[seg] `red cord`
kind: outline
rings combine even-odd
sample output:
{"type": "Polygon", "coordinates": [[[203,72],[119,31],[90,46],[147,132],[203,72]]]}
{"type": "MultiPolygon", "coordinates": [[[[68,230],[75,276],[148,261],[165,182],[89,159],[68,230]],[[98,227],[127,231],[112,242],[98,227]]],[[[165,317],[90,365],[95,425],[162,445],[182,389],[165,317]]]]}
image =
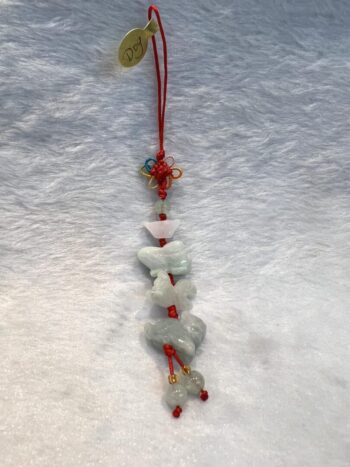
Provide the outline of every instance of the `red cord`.
{"type": "Polygon", "coordinates": [[[175,349],[172,345],[168,344],[163,344],[163,349],[165,354],[168,358],[169,362],[169,368],[170,374],[174,374],[174,369],[172,360],[173,356],[181,368],[184,368],[184,364],[183,362],[178,355],[175,349]]]}
{"type": "Polygon", "coordinates": [[[155,35],[152,36],[152,41],[154,56],[158,89],[158,115],[159,137],[159,152],[157,155],[159,160],[164,158],[164,133],[165,115],[166,105],[167,83],[168,78],[167,61],[167,47],[165,34],[163,28],[159,11],[157,7],[153,5],[151,5],[148,10],[148,19],[151,20],[153,11],[157,18],[157,20],[162,40],[163,48],[164,76],[163,87],[163,92],[162,90],[162,84],[159,61],[157,45],[155,35]]]}
{"type": "Polygon", "coordinates": [[[171,282],[174,287],[175,285],[175,281],[173,275],[170,273],[168,274],[171,282]]]}
{"type": "MultiPolygon", "coordinates": [[[[157,162],[153,168],[153,175],[157,179],[159,188],[158,193],[161,199],[166,199],[167,176],[171,173],[171,169],[164,160],[165,155],[164,146],[164,135],[165,117],[168,74],[167,63],[167,47],[165,35],[161,20],[159,11],[156,6],[151,5],[148,10],[148,19],[151,20],[153,12],[156,16],[162,40],[163,48],[164,77],[162,90],[162,83],[157,45],[155,35],[152,36],[152,42],[153,48],[157,82],[158,108],[159,145],[159,151],[157,154],[157,162]]],[[[164,344],[164,351],[168,359],[169,375],[174,376],[173,356],[181,367],[183,365],[174,348],[168,344],[164,344]]],[[[177,306],[173,305],[168,308],[168,317],[178,319],[176,307],[177,306]]],[[[173,412],[173,417],[179,417],[182,411],[181,407],[177,406],[173,412]]],[[[166,221],[167,217],[165,213],[161,213],[158,218],[162,221],[166,221]]],[[[167,243],[165,237],[159,240],[161,248],[167,243]]],[[[173,286],[175,285],[173,275],[169,273],[170,280],[173,286]]]]}
{"type": "MultiPolygon", "coordinates": [[[[168,317],[171,318],[178,319],[178,315],[177,310],[175,305],[171,305],[168,309],[168,317]]],[[[160,221],[164,221],[167,220],[167,215],[164,213],[160,213],[159,216],[160,221]]],[[[159,241],[160,247],[163,247],[167,242],[165,238],[159,239],[159,241]]],[[[169,278],[172,285],[175,286],[174,276],[170,272],[169,274],[169,278]]]]}
{"type": "Polygon", "coordinates": [[[163,347],[164,352],[168,359],[169,373],[172,377],[174,374],[174,368],[172,359],[175,354],[175,351],[173,347],[169,344],[164,344],[163,347]]]}
{"type": "Polygon", "coordinates": [[[184,367],[184,363],[183,362],[175,351],[174,356],[175,359],[182,369],[184,367]]]}
{"type": "Polygon", "coordinates": [[[172,358],[170,355],[168,358],[169,373],[172,377],[174,374],[174,369],[173,365],[172,358]]]}
{"type": "MultiPolygon", "coordinates": [[[[151,20],[153,12],[155,13],[157,20],[161,36],[163,48],[164,77],[162,90],[162,83],[157,45],[155,35],[152,36],[152,41],[157,80],[158,112],[159,142],[159,150],[156,156],[158,162],[152,167],[151,175],[155,177],[158,183],[159,190],[158,191],[159,197],[164,200],[167,195],[166,190],[167,186],[167,176],[171,174],[171,168],[164,160],[165,155],[164,146],[164,133],[167,86],[168,75],[167,62],[167,45],[159,11],[156,6],[151,5],[148,10],[148,19],[151,20]]],[[[169,344],[164,344],[163,348],[164,352],[168,359],[169,375],[174,377],[173,357],[181,367],[184,368],[184,364],[173,347],[169,344]]],[[[168,308],[168,317],[178,319],[176,307],[177,306],[173,305],[168,308]]],[[[182,408],[177,405],[173,411],[173,416],[177,418],[181,415],[182,408]]],[[[203,401],[208,399],[208,392],[203,390],[200,393],[200,397],[203,401]]],[[[164,222],[167,218],[165,213],[159,213],[159,219],[164,222]]],[[[163,247],[167,242],[165,238],[159,239],[160,246],[163,247]]],[[[175,285],[174,276],[170,273],[168,273],[172,285],[175,285]]]]}

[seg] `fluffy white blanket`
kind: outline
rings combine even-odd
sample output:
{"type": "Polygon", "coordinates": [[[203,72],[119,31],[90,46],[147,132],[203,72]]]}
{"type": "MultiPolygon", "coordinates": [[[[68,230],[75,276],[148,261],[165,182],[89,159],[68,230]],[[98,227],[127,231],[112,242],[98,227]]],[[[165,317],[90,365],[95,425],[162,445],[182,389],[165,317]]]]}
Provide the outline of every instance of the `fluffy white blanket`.
{"type": "Polygon", "coordinates": [[[119,40],[128,29],[145,26],[148,3],[143,0],[1,0],[0,97],[1,101],[0,196],[1,211],[0,314],[0,462],[2,467],[174,466],[181,467],[349,467],[349,383],[349,313],[350,243],[349,218],[350,2],[343,0],[198,0],[158,1],[168,39],[170,72],[165,146],[185,172],[184,179],[176,183],[170,199],[173,218],[182,220],[175,237],[186,243],[193,258],[193,280],[199,289],[193,312],[206,321],[209,333],[193,365],[205,375],[210,398],[208,402],[190,401],[179,420],[174,420],[161,399],[166,383],[165,360],[146,345],[141,333],[145,322],[161,314],[144,299],[153,281],[136,259],[137,250],[153,241],[140,224],[153,219],[152,206],[155,199],[137,173],[139,165],[156,151],[155,81],[152,52],[137,68],[125,72],[114,62],[119,40]]]}

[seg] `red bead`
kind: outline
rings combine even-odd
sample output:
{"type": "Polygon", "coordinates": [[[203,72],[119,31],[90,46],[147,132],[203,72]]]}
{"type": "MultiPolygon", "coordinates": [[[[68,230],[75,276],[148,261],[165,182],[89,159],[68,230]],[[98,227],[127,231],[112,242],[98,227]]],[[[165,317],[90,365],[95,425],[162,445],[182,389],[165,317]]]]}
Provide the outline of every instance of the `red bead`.
{"type": "Polygon", "coordinates": [[[179,418],[182,412],[182,408],[180,406],[176,406],[176,407],[173,411],[172,413],[175,418],[179,418]]]}
{"type": "Polygon", "coordinates": [[[159,215],[159,219],[162,220],[162,221],[167,219],[167,215],[164,213],[160,213],[159,215]]]}
{"type": "Polygon", "coordinates": [[[162,248],[167,242],[166,241],[166,240],[167,239],[159,239],[159,243],[162,248]]]}
{"type": "Polygon", "coordinates": [[[200,397],[202,401],[206,401],[207,400],[209,396],[207,391],[205,390],[201,390],[200,393],[200,397]]]}

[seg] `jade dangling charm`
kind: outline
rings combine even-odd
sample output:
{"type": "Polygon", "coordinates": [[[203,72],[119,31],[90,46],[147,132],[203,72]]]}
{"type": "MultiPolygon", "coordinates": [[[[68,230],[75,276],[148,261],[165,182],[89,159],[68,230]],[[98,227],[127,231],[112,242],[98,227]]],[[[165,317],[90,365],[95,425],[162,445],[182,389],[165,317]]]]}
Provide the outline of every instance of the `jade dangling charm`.
{"type": "Polygon", "coordinates": [[[155,210],[161,221],[144,224],[147,229],[163,246],[157,247],[144,247],[138,253],[139,260],[150,269],[151,276],[155,278],[150,296],[154,303],[168,310],[168,317],[152,323],[147,323],[145,327],[145,336],[148,342],[156,349],[164,353],[168,360],[169,370],[169,386],[165,396],[166,402],[173,411],[174,417],[179,417],[189,395],[199,396],[203,400],[208,399],[208,394],[204,387],[204,378],[198,371],[192,370],[189,365],[194,357],[197,349],[205,337],[206,326],[202,320],[189,312],[192,307],[192,301],[196,294],[196,288],[190,280],[180,278],[176,283],[174,276],[190,273],[191,262],[181,241],[172,241],[167,244],[167,238],[171,238],[179,222],[174,220],[168,220],[169,203],[160,199],[155,206],[155,210]],[[174,361],[178,364],[181,370],[179,374],[174,373],[174,361]],[[166,222],[171,228],[159,226],[158,225],[166,222]],[[159,237],[159,232],[166,232],[163,238],[159,237]]]}

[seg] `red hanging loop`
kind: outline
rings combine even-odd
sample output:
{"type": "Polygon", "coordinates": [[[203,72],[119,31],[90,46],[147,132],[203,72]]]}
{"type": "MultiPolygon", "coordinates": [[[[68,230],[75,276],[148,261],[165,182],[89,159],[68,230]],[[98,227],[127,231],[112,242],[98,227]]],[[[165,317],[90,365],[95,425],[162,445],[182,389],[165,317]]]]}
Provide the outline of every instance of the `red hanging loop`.
{"type": "Polygon", "coordinates": [[[157,45],[155,35],[152,36],[152,42],[155,62],[158,92],[158,115],[159,137],[159,151],[157,154],[157,159],[158,161],[163,159],[165,155],[164,146],[164,135],[165,115],[166,105],[167,83],[168,78],[167,61],[167,46],[166,39],[159,11],[157,7],[153,5],[151,5],[148,10],[148,19],[152,19],[152,13],[154,12],[156,16],[162,40],[163,48],[164,75],[163,86],[163,91],[162,88],[162,81],[161,77],[159,59],[157,45]]]}

